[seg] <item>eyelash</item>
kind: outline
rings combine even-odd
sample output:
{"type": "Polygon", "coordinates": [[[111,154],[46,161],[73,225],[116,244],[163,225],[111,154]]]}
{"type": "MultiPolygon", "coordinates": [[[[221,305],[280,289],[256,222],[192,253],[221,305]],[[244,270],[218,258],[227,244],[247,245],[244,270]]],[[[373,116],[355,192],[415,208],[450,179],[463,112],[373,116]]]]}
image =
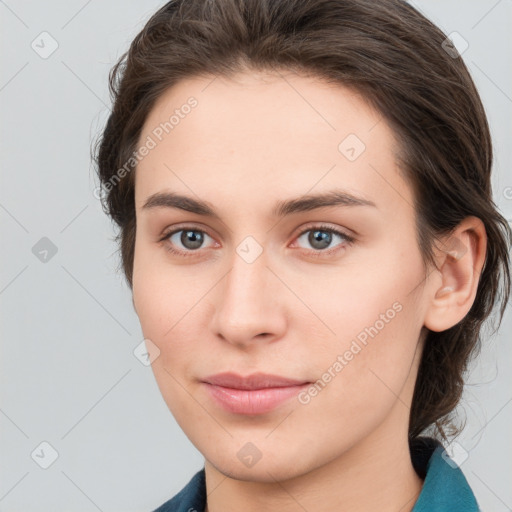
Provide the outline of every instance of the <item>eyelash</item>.
{"type": "MultiPolygon", "coordinates": [[[[322,257],[326,255],[330,255],[340,250],[341,245],[350,247],[355,242],[355,238],[335,229],[325,225],[318,225],[309,227],[298,234],[295,238],[299,238],[306,233],[313,231],[321,231],[337,235],[344,240],[344,243],[334,248],[322,250],[318,250],[312,249],[308,256],[317,257],[322,257]]],[[[210,236],[207,232],[194,226],[185,226],[165,234],[158,242],[163,242],[169,240],[173,235],[182,231],[192,231],[201,233],[210,236]]],[[[165,248],[168,252],[181,257],[196,257],[199,250],[191,250],[183,251],[174,249],[172,245],[166,244],[165,248]]]]}

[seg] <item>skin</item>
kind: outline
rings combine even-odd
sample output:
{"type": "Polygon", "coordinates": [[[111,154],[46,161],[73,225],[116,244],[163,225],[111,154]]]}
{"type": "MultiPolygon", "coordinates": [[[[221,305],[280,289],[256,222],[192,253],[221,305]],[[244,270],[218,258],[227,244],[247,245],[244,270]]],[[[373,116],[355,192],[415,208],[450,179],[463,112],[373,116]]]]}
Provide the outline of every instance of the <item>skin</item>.
{"type": "Polygon", "coordinates": [[[442,332],[465,317],[475,298],[486,249],[485,229],[479,218],[466,218],[445,242],[460,251],[458,260],[443,250],[436,250],[438,267],[426,274],[416,240],[412,190],[397,171],[394,134],[386,123],[355,91],[314,78],[287,72],[272,74],[246,71],[233,78],[203,77],[183,80],[162,94],[147,119],[140,137],[141,143],[192,95],[199,103],[137,166],[135,188],[137,225],[133,279],[133,302],[144,334],[160,351],[151,366],[164,399],[182,430],[204,456],[209,512],[278,510],[287,511],[411,511],[423,484],[412,466],[406,437],[410,408],[425,328],[442,332]],[[244,416],[223,411],[210,397],[200,379],[226,370],[245,375],[259,371],[316,382],[366,327],[373,326],[397,301],[402,308],[306,405],[293,398],[267,414],[244,416]],[[270,215],[275,202],[333,189],[341,189],[374,202],[376,206],[332,206],[276,218],[270,215]],[[142,209],[150,194],[171,191],[209,202],[220,220],[174,208],[142,209]],[[334,234],[326,250],[299,233],[323,224],[355,237],[353,245],[334,234]],[[349,161],[337,148],[348,134],[355,134],[367,147],[355,161],[349,161]],[[177,228],[204,231],[204,241],[198,250],[180,241],[181,232],[162,242],[161,237],[177,228]],[[247,236],[253,237],[264,251],[250,264],[235,252],[247,236]],[[250,441],[262,456],[251,468],[242,463],[236,453],[250,441]],[[189,258],[169,253],[168,246],[193,254],[189,258]]]}

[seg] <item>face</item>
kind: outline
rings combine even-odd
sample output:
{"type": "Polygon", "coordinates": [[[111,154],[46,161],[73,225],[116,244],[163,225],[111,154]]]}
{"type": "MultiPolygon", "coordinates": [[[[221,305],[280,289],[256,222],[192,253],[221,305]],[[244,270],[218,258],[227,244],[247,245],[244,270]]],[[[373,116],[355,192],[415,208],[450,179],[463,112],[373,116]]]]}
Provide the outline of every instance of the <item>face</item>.
{"type": "Polygon", "coordinates": [[[189,439],[216,469],[242,480],[268,481],[298,476],[398,435],[406,435],[409,410],[420,352],[418,343],[425,313],[424,270],[416,240],[412,190],[398,172],[393,131],[354,91],[310,77],[291,74],[244,73],[230,79],[208,77],[183,80],[160,97],[147,119],[138,143],[150,148],[137,166],[135,184],[137,226],[133,278],[133,302],[153,356],[153,371],[166,404],[189,439]],[[269,379],[246,381],[250,391],[237,381],[215,381],[210,377],[227,372],[243,377],[263,373],[293,380],[287,383],[269,379]]]}

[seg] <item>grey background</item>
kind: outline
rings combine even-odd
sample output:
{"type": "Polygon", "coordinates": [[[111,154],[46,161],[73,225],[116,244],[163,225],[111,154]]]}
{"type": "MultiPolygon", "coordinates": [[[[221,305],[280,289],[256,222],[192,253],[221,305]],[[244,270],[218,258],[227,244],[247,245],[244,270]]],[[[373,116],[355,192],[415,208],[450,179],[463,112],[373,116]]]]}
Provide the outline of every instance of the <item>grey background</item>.
{"type": "MultiPolygon", "coordinates": [[[[106,121],[110,104],[107,86],[108,71],[151,15],[164,1],[0,1],[2,50],[0,83],[1,157],[0,211],[2,250],[0,270],[1,343],[0,364],[0,421],[1,435],[0,511],[150,511],[178,492],[202,465],[204,460],[177,425],[161,397],[150,368],[143,365],[132,353],[143,338],[127,286],[117,269],[119,262],[112,236],[116,233],[92,192],[97,184],[89,157],[91,142],[106,121]],[[34,40],[41,52],[51,49],[51,39],[39,35],[46,30],[59,45],[55,52],[44,59],[30,46],[34,40]],[[46,470],[39,465],[51,462],[51,448],[39,445],[46,440],[59,455],[46,470]],[[47,237],[58,252],[35,255],[48,247],[47,237]]],[[[480,359],[470,372],[465,400],[459,410],[468,423],[456,446],[461,465],[484,511],[512,510],[512,443],[510,433],[512,421],[512,380],[511,317],[508,309],[500,333],[486,340],[480,359]]],[[[512,219],[512,133],[511,0],[412,2],[448,34],[456,30],[470,45],[462,54],[482,95],[493,134],[496,160],[493,180],[495,201],[508,219],[512,219]]]]}

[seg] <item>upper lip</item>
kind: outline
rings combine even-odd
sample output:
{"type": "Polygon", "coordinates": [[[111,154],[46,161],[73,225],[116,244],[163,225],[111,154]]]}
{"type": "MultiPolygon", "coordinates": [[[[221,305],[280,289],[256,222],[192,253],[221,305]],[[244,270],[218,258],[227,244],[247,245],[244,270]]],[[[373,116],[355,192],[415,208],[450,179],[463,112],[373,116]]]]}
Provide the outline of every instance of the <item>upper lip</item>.
{"type": "Polygon", "coordinates": [[[227,372],[217,374],[204,378],[203,382],[219,386],[237,389],[248,390],[268,388],[295,386],[308,383],[308,381],[292,379],[276,375],[261,373],[255,373],[244,377],[234,373],[227,372]]]}

